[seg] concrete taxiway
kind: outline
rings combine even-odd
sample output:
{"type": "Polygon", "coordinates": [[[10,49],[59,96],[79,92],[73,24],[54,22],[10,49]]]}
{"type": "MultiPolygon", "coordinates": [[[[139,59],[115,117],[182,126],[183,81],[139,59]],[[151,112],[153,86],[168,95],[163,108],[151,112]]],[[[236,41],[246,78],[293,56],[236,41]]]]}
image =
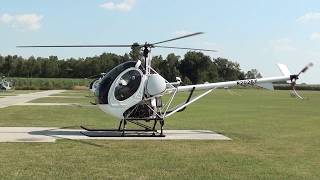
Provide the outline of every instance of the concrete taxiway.
{"type": "Polygon", "coordinates": [[[0,108],[3,108],[11,106],[18,104],[26,103],[27,102],[40,98],[47,97],[51,95],[60,93],[66,91],[64,90],[47,90],[49,91],[44,91],[31,93],[27,94],[21,94],[14,96],[9,96],[1,98],[0,99],[0,108]]]}
{"type": "MultiPolygon", "coordinates": [[[[231,139],[221,134],[216,133],[212,131],[204,130],[164,130],[165,137],[89,137],[80,133],[84,130],[74,129],[64,129],[52,127],[0,127],[0,142],[54,142],[58,139],[86,140],[92,140],[96,139],[99,140],[231,140],[231,139]]],[[[92,133],[100,133],[98,132],[89,132],[92,133]]],[[[114,134],[108,134],[112,136],[114,134]]]]}

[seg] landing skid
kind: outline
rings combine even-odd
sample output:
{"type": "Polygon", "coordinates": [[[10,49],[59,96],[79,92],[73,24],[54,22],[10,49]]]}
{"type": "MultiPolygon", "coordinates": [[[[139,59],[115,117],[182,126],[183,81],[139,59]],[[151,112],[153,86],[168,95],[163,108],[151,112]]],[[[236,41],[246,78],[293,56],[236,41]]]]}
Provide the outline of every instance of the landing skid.
{"type": "Polygon", "coordinates": [[[138,121],[144,120],[146,119],[124,119],[122,120],[121,120],[118,128],[116,129],[95,129],[82,126],[79,126],[86,131],[81,131],[80,133],[86,136],[91,137],[166,137],[163,133],[163,129],[164,121],[163,119],[148,119],[148,121],[150,120],[154,120],[154,123],[153,127],[148,126],[138,121]],[[126,126],[127,122],[131,123],[142,128],[144,129],[126,129],[126,126]],[[160,122],[160,127],[161,127],[159,131],[155,129],[158,121],[160,122]]]}
{"type": "Polygon", "coordinates": [[[134,131],[126,132],[124,135],[122,131],[114,130],[112,131],[81,131],[80,133],[86,136],[91,137],[164,137],[166,136],[157,132],[150,132],[138,131],[134,131]]]}

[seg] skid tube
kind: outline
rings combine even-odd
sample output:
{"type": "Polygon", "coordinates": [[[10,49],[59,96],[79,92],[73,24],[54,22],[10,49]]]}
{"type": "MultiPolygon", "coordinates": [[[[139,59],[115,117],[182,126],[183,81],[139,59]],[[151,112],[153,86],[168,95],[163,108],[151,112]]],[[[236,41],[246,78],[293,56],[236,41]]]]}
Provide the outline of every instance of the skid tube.
{"type": "Polygon", "coordinates": [[[164,119],[160,118],[147,118],[143,119],[139,118],[130,118],[126,119],[121,120],[117,129],[98,129],[88,128],[83,126],[79,126],[86,131],[80,131],[80,133],[86,136],[91,137],[166,137],[163,133],[164,119]],[[145,128],[143,129],[126,129],[126,126],[128,122],[140,127],[145,128]],[[154,123],[152,127],[151,127],[140,122],[138,122],[143,120],[144,121],[152,121],[153,119],[154,123]],[[156,126],[158,122],[159,120],[160,128],[159,133],[157,129],[156,131],[156,126]]]}

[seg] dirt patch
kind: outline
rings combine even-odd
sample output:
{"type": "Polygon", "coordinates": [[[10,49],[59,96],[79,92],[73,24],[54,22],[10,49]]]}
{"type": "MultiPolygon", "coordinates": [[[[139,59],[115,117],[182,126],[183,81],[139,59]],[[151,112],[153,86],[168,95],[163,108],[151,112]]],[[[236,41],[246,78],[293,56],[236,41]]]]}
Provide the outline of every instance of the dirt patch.
{"type": "Polygon", "coordinates": [[[75,86],[71,89],[76,90],[88,90],[88,87],[86,86],[75,86]]]}

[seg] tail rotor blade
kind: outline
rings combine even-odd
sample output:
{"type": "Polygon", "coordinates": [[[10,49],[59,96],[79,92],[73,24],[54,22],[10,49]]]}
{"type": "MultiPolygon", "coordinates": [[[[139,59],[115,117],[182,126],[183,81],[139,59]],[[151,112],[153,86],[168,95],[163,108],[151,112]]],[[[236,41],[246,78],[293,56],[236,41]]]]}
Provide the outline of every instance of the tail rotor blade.
{"type": "Polygon", "coordinates": [[[291,86],[293,87],[293,90],[292,91],[294,96],[300,99],[305,99],[301,96],[300,96],[296,90],[295,86],[291,86]]]}
{"type": "Polygon", "coordinates": [[[301,73],[305,73],[309,68],[313,66],[313,63],[310,63],[304,67],[298,74],[299,76],[301,73]]]}

